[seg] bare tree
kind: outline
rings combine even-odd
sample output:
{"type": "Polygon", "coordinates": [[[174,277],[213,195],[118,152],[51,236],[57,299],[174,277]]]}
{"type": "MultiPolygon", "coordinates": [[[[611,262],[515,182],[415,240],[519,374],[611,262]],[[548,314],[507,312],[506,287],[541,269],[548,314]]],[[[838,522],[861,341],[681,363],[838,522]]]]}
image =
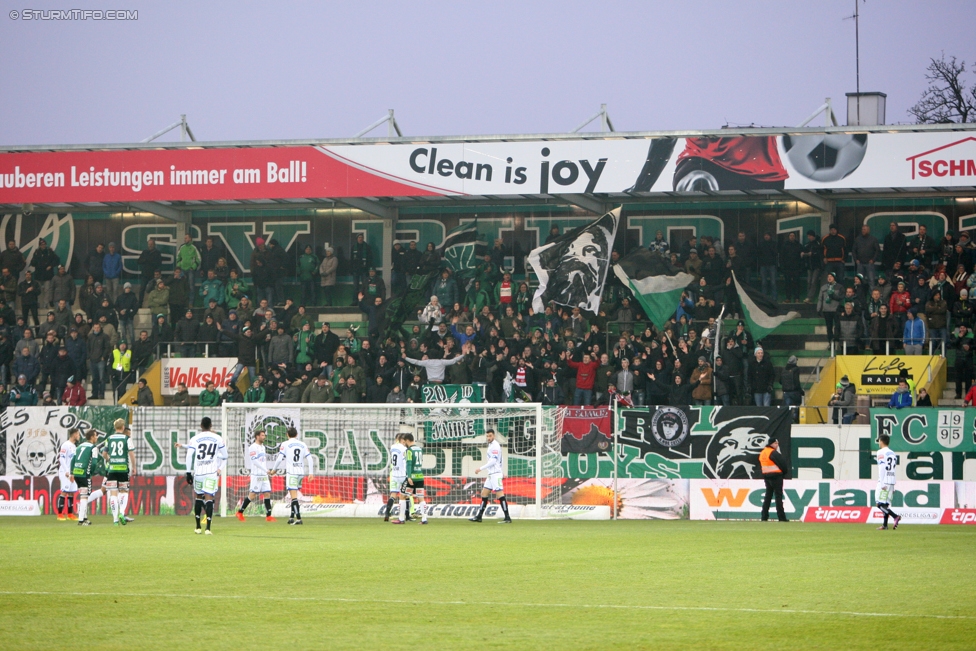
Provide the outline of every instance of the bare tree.
{"type": "Polygon", "coordinates": [[[919,124],[976,122],[976,85],[969,87],[962,78],[966,70],[964,61],[958,61],[954,55],[947,61],[944,54],[939,60],[931,59],[925,76],[929,85],[918,102],[907,111],[919,124]]]}

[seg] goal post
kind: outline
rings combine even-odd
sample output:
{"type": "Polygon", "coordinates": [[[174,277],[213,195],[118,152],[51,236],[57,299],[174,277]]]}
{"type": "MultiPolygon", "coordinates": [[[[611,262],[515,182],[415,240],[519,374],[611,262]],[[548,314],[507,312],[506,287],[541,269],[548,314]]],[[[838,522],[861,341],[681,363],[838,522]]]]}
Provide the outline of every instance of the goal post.
{"type": "MultiPolygon", "coordinates": [[[[561,504],[563,476],[559,439],[564,408],[547,408],[537,403],[312,404],[250,404],[232,403],[221,405],[221,432],[226,440],[229,457],[222,478],[220,515],[232,514],[248,491],[250,470],[246,452],[257,431],[265,430],[269,467],[289,427],[295,427],[312,452],[312,469],[302,488],[303,513],[311,515],[383,515],[389,488],[389,451],[398,433],[410,433],[422,445],[428,501],[432,503],[432,515],[462,515],[479,503],[483,476],[473,472],[485,462],[486,430],[493,429],[503,451],[504,491],[518,518],[545,518],[548,508],[561,504]]],[[[280,502],[284,497],[284,477],[272,477],[272,501],[280,502]]]]}

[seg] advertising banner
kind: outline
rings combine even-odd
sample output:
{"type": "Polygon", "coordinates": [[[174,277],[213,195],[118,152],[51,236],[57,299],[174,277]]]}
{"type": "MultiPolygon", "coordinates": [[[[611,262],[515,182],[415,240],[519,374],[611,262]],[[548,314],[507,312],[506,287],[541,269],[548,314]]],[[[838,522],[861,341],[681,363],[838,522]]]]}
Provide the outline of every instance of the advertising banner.
{"type": "Polygon", "coordinates": [[[29,500],[21,499],[12,501],[4,500],[0,500],[0,516],[38,516],[42,514],[37,500],[29,500]]]}
{"type": "Polygon", "coordinates": [[[899,376],[906,371],[909,379],[917,381],[934,358],[927,356],[892,356],[846,355],[835,357],[836,369],[835,373],[838,380],[845,375],[856,385],[857,393],[863,395],[890,395],[897,388],[899,376]]]}
{"type": "Polygon", "coordinates": [[[14,475],[45,476],[58,475],[58,455],[62,444],[67,440],[68,430],[78,428],[83,434],[93,428],[102,433],[114,431],[113,424],[116,418],[128,419],[128,410],[125,406],[93,407],[10,407],[0,413],[0,435],[6,442],[5,472],[14,475]]]}
{"type": "Polygon", "coordinates": [[[561,439],[561,449],[563,454],[574,453],[590,453],[607,452],[612,448],[612,410],[607,407],[567,407],[564,412],[561,439]]]}
{"type": "Polygon", "coordinates": [[[872,431],[872,443],[876,449],[877,438],[881,433],[890,436],[890,448],[897,452],[976,452],[976,412],[960,408],[955,409],[951,408],[934,408],[870,409],[870,420],[872,431]]]}
{"type": "MultiPolygon", "coordinates": [[[[204,415],[212,419],[214,432],[220,433],[221,419],[221,412],[220,408],[198,407],[133,407],[131,411],[132,442],[140,475],[180,475],[186,472],[185,450],[176,448],[176,442],[184,444],[198,432],[200,423],[204,415]]],[[[243,469],[243,457],[239,465],[243,469]]],[[[232,450],[228,448],[229,453],[233,454],[232,450]]]]}
{"type": "MultiPolygon", "coordinates": [[[[694,520],[747,520],[759,518],[765,493],[765,484],[761,481],[715,480],[690,480],[690,517],[694,520]]],[[[851,509],[861,507],[872,510],[876,503],[875,494],[876,482],[864,480],[848,481],[838,480],[830,481],[789,480],[784,483],[784,508],[789,519],[796,520],[803,518],[808,507],[851,509]]],[[[890,500],[891,508],[904,518],[903,522],[926,522],[937,523],[941,517],[943,508],[955,506],[955,487],[953,482],[906,481],[897,483],[894,496],[890,500]]],[[[857,515],[845,512],[844,516],[854,522],[864,514],[859,511],[857,515]]],[[[823,514],[818,516],[822,522],[827,515],[823,514]]],[[[830,517],[841,518],[841,514],[830,517]]]]}
{"type": "Polygon", "coordinates": [[[660,406],[624,409],[619,412],[624,424],[619,435],[623,457],[635,456],[642,458],[647,465],[669,465],[679,468],[679,477],[704,477],[734,479],[754,479],[762,476],[758,455],[773,436],[779,441],[781,453],[788,461],[791,457],[791,438],[792,416],[786,408],[690,406],[660,406]]]}
{"type": "Polygon", "coordinates": [[[396,197],[440,195],[518,195],[533,194],[712,191],[778,189],[929,187],[971,187],[976,177],[976,138],[955,132],[751,135],[505,141],[262,147],[221,147],[0,153],[0,203],[177,201],[303,198],[396,197]]]}
{"type": "Polygon", "coordinates": [[[940,524],[962,525],[976,525],[976,509],[954,508],[950,509],[948,508],[943,511],[940,524]]]}
{"type": "Polygon", "coordinates": [[[656,519],[663,520],[688,519],[689,479],[618,479],[616,483],[616,495],[614,491],[614,481],[607,479],[595,479],[581,480],[567,479],[562,488],[562,503],[577,506],[590,505],[616,509],[618,519],[656,519]]]}
{"type": "Polygon", "coordinates": [[[208,382],[213,382],[218,391],[222,392],[233,375],[233,371],[237,363],[237,358],[165,358],[161,360],[162,385],[161,394],[167,396],[175,395],[179,384],[185,384],[190,395],[197,396],[205,390],[208,382]]]}

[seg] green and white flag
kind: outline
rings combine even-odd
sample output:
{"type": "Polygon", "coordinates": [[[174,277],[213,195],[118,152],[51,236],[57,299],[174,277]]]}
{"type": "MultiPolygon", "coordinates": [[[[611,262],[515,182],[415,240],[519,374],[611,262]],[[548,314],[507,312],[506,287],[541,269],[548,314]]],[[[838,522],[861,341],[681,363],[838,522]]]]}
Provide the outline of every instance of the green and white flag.
{"type": "Polygon", "coordinates": [[[615,274],[622,283],[631,290],[650,320],[660,329],[664,324],[676,311],[682,292],[695,280],[694,276],[675,268],[661,255],[651,252],[644,248],[640,248],[620,260],[613,268],[615,274]]]}
{"type": "Polygon", "coordinates": [[[760,292],[749,286],[741,284],[732,271],[733,281],[739,297],[744,319],[751,334],[757,341],[763,338],[785,322],[800,317],[799,313],[795,311],[785,311],[774,301],[760,292]]]}
{"type": "Polygon", "coordinates": [[[480,240],[476,221],[461,224],[448,233],[440,249],[441,256],[454,273],[463,272],[475,269],[478,263],[477,257],[479,250],[483,253],[486,247],[486,242],[480,240]]]}

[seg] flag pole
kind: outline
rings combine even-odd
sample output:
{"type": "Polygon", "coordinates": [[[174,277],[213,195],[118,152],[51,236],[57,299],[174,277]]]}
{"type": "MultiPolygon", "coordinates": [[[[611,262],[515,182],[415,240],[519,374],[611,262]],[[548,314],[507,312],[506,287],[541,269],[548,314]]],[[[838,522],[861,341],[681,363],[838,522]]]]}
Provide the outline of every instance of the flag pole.
{"type": "Polygon", "coordinates": [[[716,331],[713,340],[713,353],[712,366],[715,367],[715,361],[719,354],[719,346],[722,321],[725,310],[725,306],[724,303],[716,322],[716,331]]]}
{"type": "Polygon", "coordinates": [[[612,413],[613,451],[613,486],[611,504],[611,518],[615,520],[619,519],[617,514],[618,492],[618,466],[619,462],[618,443],[618,418],[617,411],[619,401],[616,394],[614,394],[612,413]]]}

